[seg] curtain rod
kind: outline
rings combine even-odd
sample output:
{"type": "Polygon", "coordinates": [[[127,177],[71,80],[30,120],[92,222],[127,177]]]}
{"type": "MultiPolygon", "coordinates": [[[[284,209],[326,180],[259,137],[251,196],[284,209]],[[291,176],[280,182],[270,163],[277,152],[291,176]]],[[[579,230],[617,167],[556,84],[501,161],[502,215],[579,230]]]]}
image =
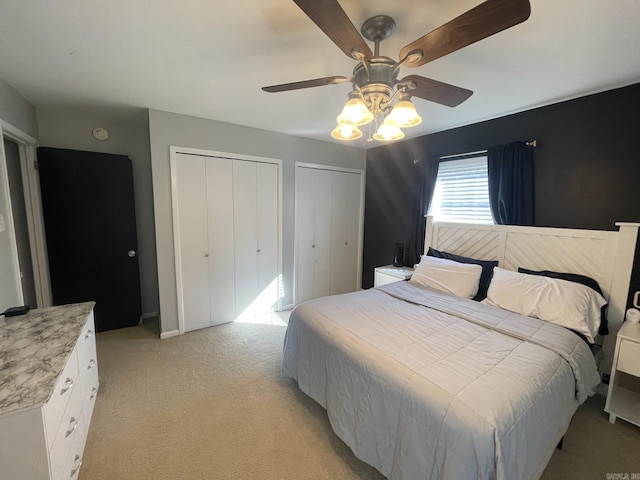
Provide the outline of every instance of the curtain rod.
{"type": "MultiPolygon", "coordinates": [[[[489,151],[485,149],[486,150],[482,150],[476,151],[463,153],[448,155],[439,157],[440,160],[473,155],[485,154],[489,151]]],[[[534,140],[530,141],[526,141],[525,144],[532,147],[537,147],[537,140],[534,140]]]]}

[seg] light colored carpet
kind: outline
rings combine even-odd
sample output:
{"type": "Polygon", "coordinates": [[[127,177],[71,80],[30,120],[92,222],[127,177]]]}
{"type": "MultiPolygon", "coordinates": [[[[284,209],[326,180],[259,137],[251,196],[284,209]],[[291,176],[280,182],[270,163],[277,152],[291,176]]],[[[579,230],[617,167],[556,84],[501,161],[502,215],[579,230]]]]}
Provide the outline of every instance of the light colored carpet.
{"type": "MultiPolygon", "coordinates": [[[[279,377],[285,326],[231,323],[164,340],[158,340],[157,326],[147,325],[97,334],[99,376],[101,382],[80,474],[81,480],[242,479],[383,479],[379,473],[356,458],[349,449],[332,431],[324,410],[298,390],[294,382],[279,377]]],[[[603,410],[604,399],[595,396],[577,411],[561,451],[556,451],[542,479],[605,479],[607,473],[640,473],[640,429],[619,420],[616,425],[610,425],[603,410]]]]}

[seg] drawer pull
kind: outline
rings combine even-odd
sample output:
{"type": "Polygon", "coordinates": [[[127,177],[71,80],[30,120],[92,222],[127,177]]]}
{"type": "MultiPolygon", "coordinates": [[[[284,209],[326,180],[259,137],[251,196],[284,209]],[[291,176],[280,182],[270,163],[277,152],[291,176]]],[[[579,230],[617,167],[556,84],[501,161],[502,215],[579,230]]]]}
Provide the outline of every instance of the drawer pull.
{"type": "Polygon", "coordinates": [[[78,425],[78,424],[77,420],[73,417],[71,417],[70,424],[69,422],[70,428],[66,431],[65,435],[65,439],[66,438],[72,434],[76,429],[78,425]]]}
{"type": "Polygon", "coordinates": [[[96,387],[93,387],[90,394],[89,399],[92,400],[97,396],[97,391],[98,391],[96,387]]]}
{"type": "Polygon", "coordinates": [[[93,336],[94,332],[92,330],[88,330],[85,335],[84,338],[87,339],[93,336]]]}
{"type": "Polygon", "coordinates": [[[96,365],[96,361],[94,359],[90,359],[88,363],[87,370],[89,370],[95,366],[96,365]]]}
{"type": "Polygon", "coordinates": [[[71,478],[77,473],[79,469],[82,464],[82,461],[80,456],[76,454],[74,458],[74,464],[78,463],[77,464],[71,471],[70,474],[70,478],[71,478]]]}
{"type": "Polygon", "coordinates": [[[74,382],[71,378],[67,378],[63,387],[60,392],[60,395],[63,395],[74,386],[74,382]]]}

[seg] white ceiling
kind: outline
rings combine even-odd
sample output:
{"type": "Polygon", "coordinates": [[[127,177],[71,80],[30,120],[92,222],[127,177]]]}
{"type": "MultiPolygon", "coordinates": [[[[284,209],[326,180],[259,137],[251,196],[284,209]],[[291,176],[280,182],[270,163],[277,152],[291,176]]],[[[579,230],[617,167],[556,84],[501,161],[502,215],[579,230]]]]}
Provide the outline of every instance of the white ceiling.
{"type": "MultiPolygon", "coordinates": [[[[157,109],[333,142],[329,134],[350,89],[350,83],[279,93],[264,93],[263,86],[335,75],[350,76],[356,62],[345,56],[291,0],[64,0],[0,0],[0,76],[38,109],[73,108],[101,108],[126,111],[132,107],[157,109]]],[[[405,132],[411,137],[472,123],[596,92],[640,82],[640,0],[531,0],[532,16],[525,22],[417,69],[402,68],[400,77],[414,73],[475,91],[473,96],[460,106],[452,108],[414,99],[424,123],[405,132]]],[[[396,58],[401,47],[479,4],[480,0],[341,0],[341,5],[358,29],[364,20],[376,14],[388,14],[396,20],[396,32],[381,45],[381,54],[396,58]]],[[[360,140],[353,144],[364,148],[381,145],[360,140]]]]}

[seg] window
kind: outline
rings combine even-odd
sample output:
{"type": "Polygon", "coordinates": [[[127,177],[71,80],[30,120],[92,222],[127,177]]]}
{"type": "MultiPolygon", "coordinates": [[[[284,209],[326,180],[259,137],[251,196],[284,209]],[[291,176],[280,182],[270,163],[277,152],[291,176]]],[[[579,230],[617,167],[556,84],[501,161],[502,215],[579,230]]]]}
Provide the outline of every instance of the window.
{"type": "Polygon", "coordinates": [[[436,221],[494,224],[489,203],[488,189],[487,156],[476,157],[453,160],[440,161],[433,197],[427,214],[433,215],[436,221]]]}

